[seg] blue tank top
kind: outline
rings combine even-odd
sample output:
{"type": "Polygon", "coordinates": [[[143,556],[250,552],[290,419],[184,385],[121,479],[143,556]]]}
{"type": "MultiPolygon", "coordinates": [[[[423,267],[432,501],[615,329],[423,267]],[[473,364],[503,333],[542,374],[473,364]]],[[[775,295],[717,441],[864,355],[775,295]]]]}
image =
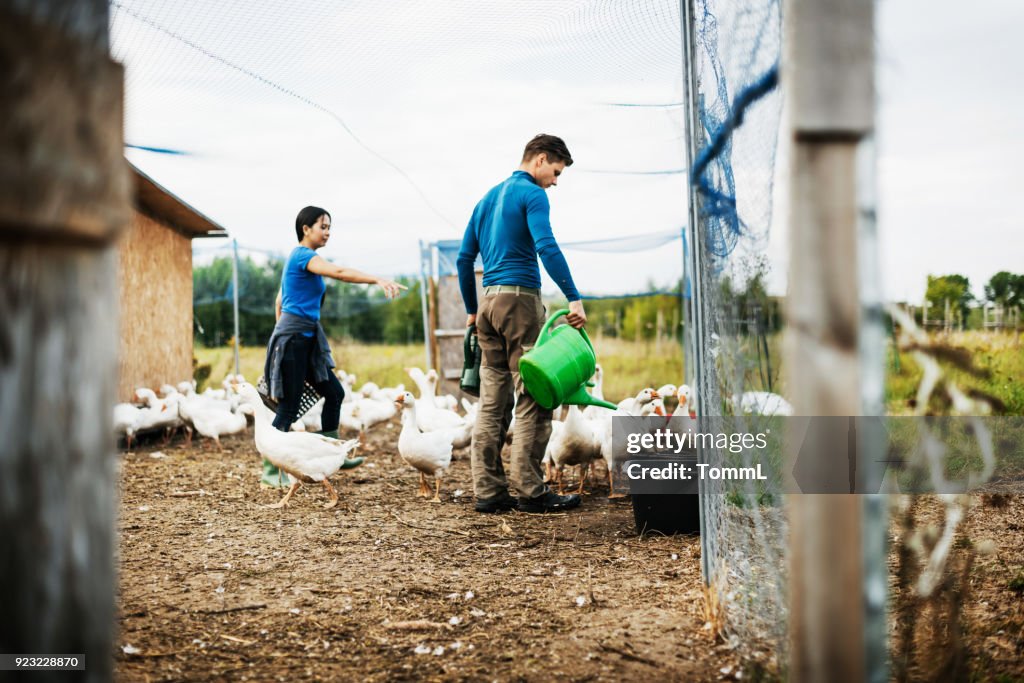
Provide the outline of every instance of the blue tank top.
{"type": "Polygon", "coordinates": [[[291,253],[285,266],[282,278],[282,310],[291,314],[318,321],[320,317],[321,302],[326,289],[324,278],[307,270],[308,263],[316,254],[313,250],[303,246],[298,246],[291,253]]]}

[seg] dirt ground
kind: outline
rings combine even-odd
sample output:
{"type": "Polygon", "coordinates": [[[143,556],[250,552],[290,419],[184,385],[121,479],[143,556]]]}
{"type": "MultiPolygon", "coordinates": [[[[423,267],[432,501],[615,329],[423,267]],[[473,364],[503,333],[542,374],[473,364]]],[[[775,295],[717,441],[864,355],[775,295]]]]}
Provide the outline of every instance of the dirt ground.
{"type": "Polygon", "coordinates": [[[908,680],[935,681],[994,681],[1000,683],[1024,682],[1024,497],[991,492],[971,496],[965,517],[954,537],[942,585],[926,600],[906,588],[907,584],[914,585],[920,574],[920,562],[913,550],[919,543],[910,543],[910,566],[918,568],[909,574],[909,581],[902,578],[900,548],[909,547],[899,542],[908,513],[912,513],[914,528],[925,531],[921,542],[929,549],[934,546],[945,523],[944,506],[935,496],[921,496],[912,501],[912,509],[892,514],[893,541],[890,556],[890,610],[892,670],[895,677],[905,670],[908,680]]]}
{"type": "Polygon", "coordinates": [[[740,670],[739,656],[704,631],[698,538],[636,535],[629,501],[609,502],[601,484],[574,512],[549,515],[485,515],[474,512],[467,452],[454,462],[442,490],[443,504],[432,504],[416,496],[418,475],[397,458],[397,422],[370,431],[366,465],[333,477],[343,501],[335,510],[323,510],[327,494],[322,485],[301,487],[286,510],[267,509],[281,494],[257,487],[259,462],[251,432],[224,440],[223,454],[211,443],[148,443],[122,455],[120,539],[120,636],[115,665],[119,681],[221,680],[542,680],[722,680],[740,670]]]}
{"type": "MultiPolygon", "coordinates": [[[[259,460],[251,432],[224,439],[223,453],[211,443],[186,444],[180,436],[165,445],[153,439],[121,455],[119,643],[115,653],[117,678],[124,681],[239,680],[474,680],[528,681],[651,680],[705,681],[777,679],[778,662],[764,650],[744,659],[726,644],[713,641],[704,625],[698,538],[636,534],[628,500],[609,502],[606,487],[599,483],[575,512],[552,515],[474,513],[467,452],[458,455],[442,488],[441,505],[416,497],[418,475],[397,458],[397,420],[370,432],[365,465],[332,478],[343,502],[333,510],[321,509],[328,498],[322,486],[302,486],[287,510],[266,509],[282,494],[258,488],[259,460]]],[[[995,542],[995,550],[973,561],[964,609],[967,623],[962,639],[971,680],[1024,681],[1024,500],[1012,498],[973,507],[962,535],[995,542]]],[[[937,680],[921,646],[909,662],[910,680],[937,680]]],[[[925,503],[920,518],[938,517],[938,507],[925,503]]],[[[912,610],[896,615],[899,622],[926,616],[912,610]]]]}

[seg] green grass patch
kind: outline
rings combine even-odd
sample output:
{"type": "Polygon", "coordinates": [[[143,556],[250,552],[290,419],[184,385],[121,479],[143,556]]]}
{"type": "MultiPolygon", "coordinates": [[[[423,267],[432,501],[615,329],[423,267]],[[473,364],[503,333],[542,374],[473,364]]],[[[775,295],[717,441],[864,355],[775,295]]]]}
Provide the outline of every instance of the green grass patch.
{"type": "MultiPolygon", "coordinates": [[[[424,368],[426,359],[423,344],[397,345],[371,344],[333,340],[330,345],[338,368],[357,375],[357,386],[369,380],[381,386],[394,386],[401,382],[412,387],[411,381],[404,368],[415,365],[424,368]]],[[[199,365],[209,364],[211,369],[209,380],[198,387],[200,392],[207,386],[218,387],[227,374],[234,372],[234,352],[230,347],[206,348],[198,347],[193,351],[199,365]]],[[[265,360],[265,347],[241,347],[239,357],[239,369],[248,381],[253,382],[263,373],[265,360]]]]}
{"type": "Polygon", "coordinates": [[[684,366],[682,348],[677,342],[665,341],[659,345],[653,341],[641,342],[606,337],[593,340],[598,362],[603,368],[603,394],[607,400],[614,402],[633,396],[646,387],[658,388],[670,383],[678,386],[684,382],[684,366]]]}
{"type": "MultiPolygon", "coordinates": [[[[945,336],[932,335],[933,342],[964,349],[970,354],[972,364],[985,376],[979,376],[942,362],[943,369],[948,371],[948,377],[965,391],[976,390],[995,397],[1004,404],[1006,415],[1024,415],[1024,333],[966,331],[945,336]]],[[[886,397],[887,413],[894,415],[905,415],[914,412],[911,402],[915,397],[923,372],[910,353],[899,353],[898,371],[894,348],[890,345],[887,354],[886,397]]],[[[944,412],[937,403],[930,406],[935,412],[944,412]]]]}

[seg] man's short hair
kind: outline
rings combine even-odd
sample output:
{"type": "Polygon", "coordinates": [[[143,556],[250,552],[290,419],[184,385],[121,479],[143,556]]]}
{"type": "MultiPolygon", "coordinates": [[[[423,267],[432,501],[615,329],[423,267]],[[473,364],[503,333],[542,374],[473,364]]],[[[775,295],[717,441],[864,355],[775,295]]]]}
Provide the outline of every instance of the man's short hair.
{"type": "Polygon", "coordinates": [[[571,166],[573,161],[569,151],[564,141],[560,138],[556,136],[542,133],[535,136],[525,147],[522,161],[526,162],[532,159],[541,153],[545,153],[549,162],[553,163],[562,162],[567,166],[571,166]]]}

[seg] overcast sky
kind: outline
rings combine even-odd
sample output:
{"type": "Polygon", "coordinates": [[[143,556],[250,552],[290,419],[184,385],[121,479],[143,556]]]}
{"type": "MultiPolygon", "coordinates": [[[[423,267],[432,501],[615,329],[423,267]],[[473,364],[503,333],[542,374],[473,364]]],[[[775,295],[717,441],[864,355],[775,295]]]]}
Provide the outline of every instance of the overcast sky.
{"type": "MultiPolygon", "coordinates": [[[[550,193],[555,234],[561,243],[680,229],[686,218],[684,177],[677,175],[631,175],[604,171],[668,171],[683,166],[679,107],[619,107],[612,103],[669,105],[681,100],[678,11],[675,1],[597,3],[586,0],[505,2],[350,2],[337,9],[317,2],[253,2],[241,9],[235,3],[155,0],[124,0],[112,6],[113,53],[126,64],[126,141],[189,152],[181,157],[129,150],[128,157],[149,175],[228,229],[242,244],[287,252],[294,244],[294,216],[304,204],[322,205],[334,216],[334,235],[322,254],[341,263],[381,274],[416,273],[418,240],[459,239],[476,200],[515,169],[524,143],[538,131],[563,135],[577,162],[550,193]]],[[[1020,175],[1015,162],[1024,152],[1019,27],[1024,25],[1024,3],[978,2],[968,13],[961,4],[888,0],[878,5],[878,185],[884,285],[888,298],[920,300],[927,273],[959,272],[969,276],[976,293],[997,270],[1024,272],[1024,252],[1014,230],[1024,223],[1024,208],[1008,200],[1020,175]]],[[[584,293],[624,293],[668,284],[680,277],[682,258],[679,243],[633,254],[566,253],[578,286],[584,293]]],[[[771,255],[775,294],[785,291],[785,215],[778,211],[744,247],[771,255]]]]}

